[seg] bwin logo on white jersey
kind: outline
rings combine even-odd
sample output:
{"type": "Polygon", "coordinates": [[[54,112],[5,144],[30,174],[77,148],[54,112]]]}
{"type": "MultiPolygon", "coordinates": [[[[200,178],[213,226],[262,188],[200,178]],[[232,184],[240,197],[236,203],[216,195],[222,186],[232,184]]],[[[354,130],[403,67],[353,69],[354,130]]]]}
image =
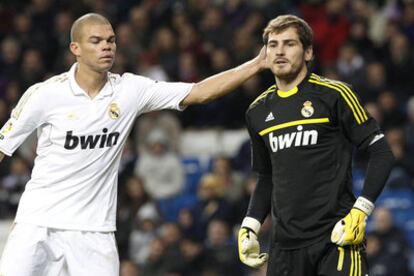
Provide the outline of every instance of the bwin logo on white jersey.
{"type": "Polygon", "coordinates": [[[309,145],[313,145],[317,144],[318,138],[318,132],[315,130],[310,130],[302,131],[304,126],[300,125],[297,128],[297,132],[288,133],[277,136],[273,136],[272,131],[269,135],[269,140],[270,146],[273,152],[277,152],[277,151],[293,147],[305,146],[309,145]]]}
{"type": "Polygon", "coordinates": [[[117,144],[120,133],[118,132],[114,132],[108,133],[108,129],[105,128],[101,131],[104,133],[97,135],[81,135],[79,136],[73,135],[73,131],[67,131],[66,134],[64,146],[65,149],[72,150],[76,148],[79,144],[82,150],[89,149],[111,147],[117,144]]]}

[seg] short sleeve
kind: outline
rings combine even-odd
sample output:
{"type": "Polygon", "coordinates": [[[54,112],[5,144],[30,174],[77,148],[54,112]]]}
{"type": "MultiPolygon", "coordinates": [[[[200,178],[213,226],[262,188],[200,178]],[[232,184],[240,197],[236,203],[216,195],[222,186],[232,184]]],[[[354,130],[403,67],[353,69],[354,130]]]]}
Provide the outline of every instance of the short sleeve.
{"type": "Polygon", "coordinates": [[[342,84],[343,88],[339,94],[338,107],[338,120],[346,136],[354,145],[359,146],[372,134],[380,131],[379,127],[377,123],[366,111],[363,107],[359,97],[352,87],[348,85],[342,84]]]}
{"type": "Polygon", "coordinates": [[[193,83],[173,82],[169,82],[157,81],[141,76],[133,75],[134,81],[132,85],[138,88],[138,100],[143,112],[146,112],[164,109],[172,109],[181,111],[185,108],[179,105],[189,93],[194,84],[193,83]]]}
{"type": "Polygon", "coordinates": [[[15,150],[19,147],[30,134],[45,121],[44,114],[44,107],[46,101],[42,101],[41,97],[42,93],[40,86],[38,84],[29,88],[23,95],[14,109],[12,110],[10,118],[0,130],[0,151],[9,156],[11,156],[15,150]]]}
{"type": "Polygon", "coordinates": [[[260,174],[272,174],[272,169],[270,157],[268,150],[261,136],[252,127],[247,113],[246,118],[247,129],[250,137],[251,145],[251,156],[252,170],[260,174]]]}

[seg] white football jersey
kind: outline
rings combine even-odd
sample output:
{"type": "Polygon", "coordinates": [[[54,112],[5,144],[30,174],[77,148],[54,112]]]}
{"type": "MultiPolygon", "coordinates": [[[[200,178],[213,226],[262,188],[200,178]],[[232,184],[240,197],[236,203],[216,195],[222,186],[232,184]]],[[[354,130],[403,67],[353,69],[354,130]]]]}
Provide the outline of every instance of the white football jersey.
{"type": "Polygon", "coordinates": [[[37,152],[31,177],[21,198],[16,217],[16,222],[24,222],[54,228],[93,231],[115,231],[118,166],[123,147],[136,117],[143,113],[155,110],[166,109],[181,110],[180,103],[188,94],[193,84],[159,82],[140,76],[129,73],[121,75],[108,73],[108,81],[95,98],[91,99],[79,86],[75,80],[76,63],[68,72],[56,76],[44,82],[33,85],[26,91],[13,111],[10,118],[0,131],[0,151],[10,156],[32,131],[37,130],[38,139],[37,152]]]}

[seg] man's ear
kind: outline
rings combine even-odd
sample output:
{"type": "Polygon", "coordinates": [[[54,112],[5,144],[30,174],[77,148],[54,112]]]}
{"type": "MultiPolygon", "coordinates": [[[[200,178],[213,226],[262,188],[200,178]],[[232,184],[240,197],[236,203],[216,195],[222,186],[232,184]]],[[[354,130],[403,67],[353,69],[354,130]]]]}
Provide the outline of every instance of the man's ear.
{"type": "Polygon", "coordinates": [[[310,62],[313,58],[313,47],[311,46],[309,47],[305,50],[304,57],[306,62],[310,62]]]}
{"type": "Polygon", "coordinates": [[[81,53],[81,50],[78,43],[76,42],[71,42],[69,46],[69,48],[72,53],[75,57],[79,57],[81,53]]]}

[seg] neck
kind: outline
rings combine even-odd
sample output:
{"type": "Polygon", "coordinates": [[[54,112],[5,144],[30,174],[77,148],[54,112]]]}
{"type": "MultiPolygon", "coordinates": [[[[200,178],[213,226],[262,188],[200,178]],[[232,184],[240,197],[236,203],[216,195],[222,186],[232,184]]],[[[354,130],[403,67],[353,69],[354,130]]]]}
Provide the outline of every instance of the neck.
{"type": "Polygon", "coordinates": [[[288,91],[292,89],[301,83],[306,76],[308,71],[307,67],[305,66],[304,65],[297,75],[291,78],[279,78],[275,76],[277,88],[282,91],[288,91]]]}
{"type": "Polygon", "coordinates": [[[107,80],[107,72],[100,72],[94,71],[89,68],[85,65],[78,63],[75,74],[75,79],[80,87],[89,95],[89,97],[93,99],[99,92],[105,84],[107,80]]]}

